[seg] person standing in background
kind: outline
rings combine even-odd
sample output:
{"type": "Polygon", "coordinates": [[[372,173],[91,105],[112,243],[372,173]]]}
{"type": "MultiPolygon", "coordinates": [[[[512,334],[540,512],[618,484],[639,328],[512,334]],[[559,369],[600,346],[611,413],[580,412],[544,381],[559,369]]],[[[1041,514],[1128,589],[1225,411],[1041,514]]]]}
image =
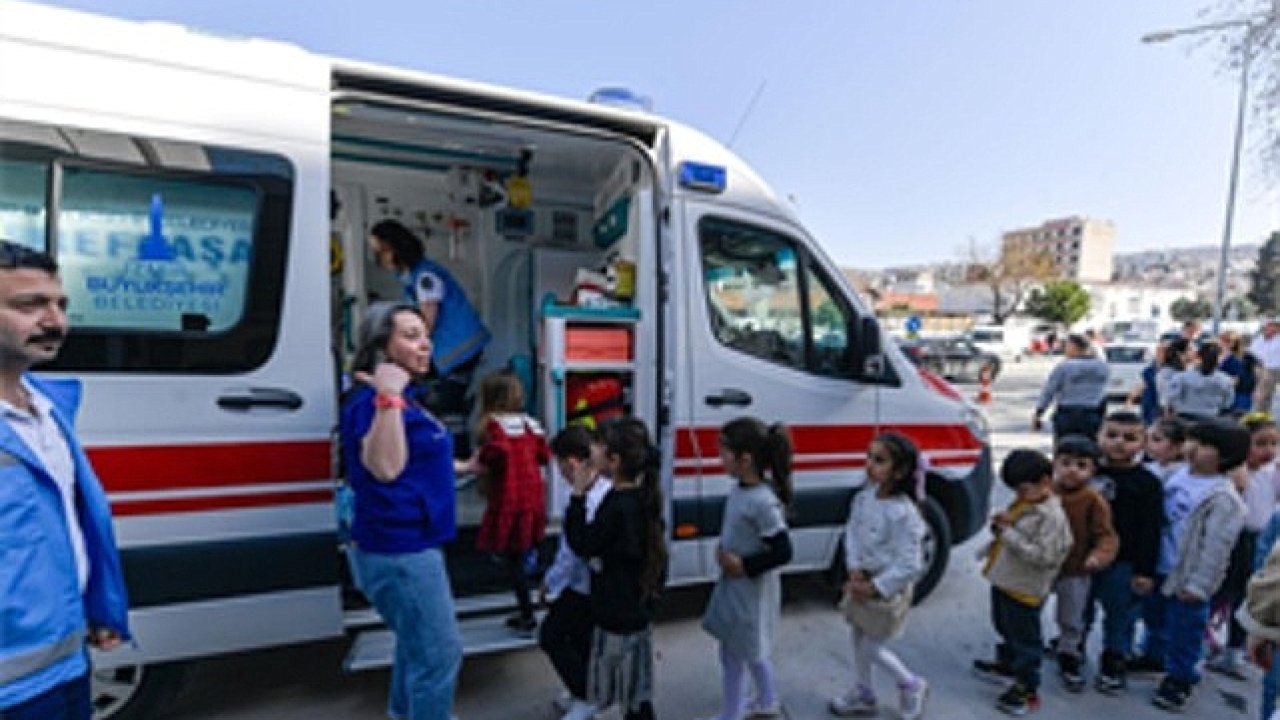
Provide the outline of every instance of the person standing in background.
{"type": "Polygon", "coordinates": [[[1106,362],[1096,356],[1088,339],[1081,335],[1073,334],[1068,336],[1065,348],[1066,358],[1053,369],[1043,389],[1032,418],[1032,429],[1039,431],[1042,426],[1041,417],[1050,405],[1057,405],[1052,422],[1055,441],[1066,435],[1077,434],[1092,438],[1096,436],[1102,421],[1106,390],[1110,370],[1106,362]]]}
{"type": "Polygon", "coordinates": [[[4,560],[0,568],[0,710],[3,720],[88,720],[92,714],[87,644],[101,650],[111,650],[130,639],[126,591],[106,495],[73,431],[72,421],[81,396],[77,381],[40,381],[27,373],[33,365],[55,359],[68,332],[67,301],[53,258],[15,243],[0,240],[0,438],[0,537],[4,538],[4,560]]]}
{"type": "Polygon", "coordinates": [[[1258,382],[1253,407],[1263,412],[1271,412],[1277,378],[1280,378],[1280,320],[1274,317],[1266,318],[1261,334],[1253,339],[1248,350],[1259,360],[1261,366],[1258,370],[1258,382]]]}

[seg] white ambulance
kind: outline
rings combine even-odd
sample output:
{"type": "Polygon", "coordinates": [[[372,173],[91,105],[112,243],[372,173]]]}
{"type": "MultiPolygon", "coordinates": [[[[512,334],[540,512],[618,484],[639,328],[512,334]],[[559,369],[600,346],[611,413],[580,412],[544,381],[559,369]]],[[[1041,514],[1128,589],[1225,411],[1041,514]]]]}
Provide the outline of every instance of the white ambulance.
{"type": "MultiPolygon", "coordinates": [[[[0,2],[0,236],[54,253],[69,297],[73,333],[50,375],[79,378],[85,386],[78,428],[112,502],[131,600],[137,646],[95,658],[101,716],[148,718],[178,684],[184,661],[234,651],[358,634],[348,666],[354,669],[388,663],[391,639],[344,581],[333,434],[356,320],[371,297],[400,297],[397,280],[373,266],[364,247],[368,228],[393,217],[426,238],[427,254],[457,275],[493,333],[479,374],[510,365],[522,372],[540,417],[552,432],[603,401],[646,420],[662,446],[673,585],[714,580],[714,550],[729,480],[717,460],[717,428],[743,413],[789,424],[795,441],[794,572],[840,567],[841,531],[851,495],[862,482],[867,442],[882,429],[898,429],[915,439],[928,458],[928,593],[945,568],[949,549],[984,525],[993,470],[985,419],[944,382],[915,368],[883,336],[871,311],[785,202],[741,160],[706,135],[656,115],[318,55],[281,42],[213,36],[168,24],[130,22],[7,0],[0,2]],[[618,271],[613,304],[576,304],[601,267],[618,271]]],[[[449,563],[467,650],[485,652],[529,643],[501,627],[512,601],[498,566],[472,548],[481,503],[471,486],[459,484],[459,538],[449,547],[449,563]]],[[[555,517],[565,498],[553,481],[548,500],[555,517]]]]}

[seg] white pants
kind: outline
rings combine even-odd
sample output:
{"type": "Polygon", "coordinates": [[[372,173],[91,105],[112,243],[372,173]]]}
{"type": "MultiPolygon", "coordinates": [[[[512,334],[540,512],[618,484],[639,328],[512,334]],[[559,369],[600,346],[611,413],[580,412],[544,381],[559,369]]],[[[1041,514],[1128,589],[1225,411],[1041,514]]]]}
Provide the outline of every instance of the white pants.
{"type": "Polygon", "coordinates": [[[868,690],[872,690],[872,665],[878,665],[889,673],[899,686],[907,685],[915,679],[915,675],[906,667],[896,655],[885,647],[885,640],[868,636],[856,626],[851,626],[851,632],[854,655],[854,678],[857,685],[868,690]]]}

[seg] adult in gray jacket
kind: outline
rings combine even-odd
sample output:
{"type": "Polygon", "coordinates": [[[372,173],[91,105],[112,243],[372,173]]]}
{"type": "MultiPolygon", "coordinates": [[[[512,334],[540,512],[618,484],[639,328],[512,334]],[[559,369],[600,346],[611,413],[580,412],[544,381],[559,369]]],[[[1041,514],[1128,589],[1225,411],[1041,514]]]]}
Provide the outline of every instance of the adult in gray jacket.
{"type": "Polygon", "coordinates": [[[1187,368],[1172,376],[1169,382],[1167,394],[1160,399],[1168,413],[1192,422],[1221,415],[1231,409],[1235,398],[1235,382],[1230,376],[1218,369],[1220,349],[1216,343],[1205,343],[1198,348],[1198,365],[1187,368]]]}
{"type": "Polygon", "coordinates": [[[1033,415],[1032,428],[1038,431],[1042,426],[1041,417],[1052,404],[1056,406],[1053,423],[1055,441],[1065,435],[1078,434],[1095,439],[1102,422],[1107,383],[1110,375],[1109,366],[1093,352],[1088,339],[1078,334],[1068,335],[1064,350],[1066,358],[1054,368],[1045,384],[1033,415]]]}

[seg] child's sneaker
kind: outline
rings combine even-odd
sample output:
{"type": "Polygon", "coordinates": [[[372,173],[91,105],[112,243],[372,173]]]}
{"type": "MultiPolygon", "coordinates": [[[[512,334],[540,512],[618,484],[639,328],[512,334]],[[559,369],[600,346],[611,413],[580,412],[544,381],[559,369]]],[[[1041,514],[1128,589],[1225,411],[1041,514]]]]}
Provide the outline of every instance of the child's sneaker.
{"type": "Polygon", "coordinates": [[[1123,656],[1112,651],[1104,651],[1100,660],[1098,673],[1095,679],[1095,688],[1100,692],[1107,695],[1115,695],[1124,691],[1127,687],[1126,670],[1126,663],[1123,656]]]}
{"type": "Polygon", "coordinates": [[[998,709],[1007,714],[1020,717],[1039,710],[1040,702],[1037,693],[1029,689],[1020,683],[1014,682],[997,700],[996,705],[998,709]]]}
{"type": "Polygon", "coordinates": [[[1242,660],[1239,649],[1224,648],[1214,657],[1205,662],[1205,669],[1220,674],[1237,681],[1246,681],[1246,677],[1241,670],[1242,660]]]}
{"type": "Polygon", "coordinates": [[[596,715],[599,709],[596,705],[580,700],[575,699],[560,720],[592,720],[596,715]]]}
{"type": "Polygon", "coordinates": [[[531,636],[538,626],[537,618],[530,616],[524,616],[517,614],[509,617],[504,622],[505,626],[520,635],[531,636]]]}
{"type": "Polygon", "coordinates": [[[1171,677],[1166,677],[1161,683],[1152,699],[1152,703],[1159,708],[1172,712],[1180,712],[1184,710],[1191,697],[1191,685],[1171,677]]]}
{"type": "Polygon", "coordinates": [[[1165,670],[1164,662],[1160,659],[1146,654],[1142,654],[1133,659],[1128,665],[1128,672],[1135,674],[1163,674],[1165,670]]]}
{"type": "Polygon", "coordinates": [[[878,715],[878,706],[875,696],[869,689],[860,687],[845,694],[831,699],[828,706],[831,713],[841,717],[874,717],[878,715]]]}
{"type": "Polygon", "coordinates": [[[778,718],[782,716],[782,706],[780,701],[776,699],[769,703],[763,703],[757,697],[749,703],[744,712],[744,719],[755,719],[778,718]]]}
{"type": "Polygon", "coordinates": [[[1081,658],[1065,653],[1060,653],[1057,658],[1059,673],[1065,688],[1069,691],[1075,693],[1082,692],[1085,687],[1085,681],[1081,669],[1081,658]]]}
{"type": "Polygon", "coordinates": [[[972,666],[974,674],[990,682],[1003,684],[1014,678],[1013,669],[1005,662],[998,660],[993,661],[978,659],[973,661],[972,666]]]}
{"type": "Polygon", "coordinates": [[[923,677],[917,676],[912,683],[899,686],[900,692],[900,717],[904,720],[917,720],[922,717],[929,689],[928,683],[923,677]]]}
{"type": "Polygon", "coordinates": [[[575,698],[572,693],[567,690],[561,690],[557,696],[553,700],[553,704],[557,711],[562,714],[568,711],[573,704],[575,698]]]}

